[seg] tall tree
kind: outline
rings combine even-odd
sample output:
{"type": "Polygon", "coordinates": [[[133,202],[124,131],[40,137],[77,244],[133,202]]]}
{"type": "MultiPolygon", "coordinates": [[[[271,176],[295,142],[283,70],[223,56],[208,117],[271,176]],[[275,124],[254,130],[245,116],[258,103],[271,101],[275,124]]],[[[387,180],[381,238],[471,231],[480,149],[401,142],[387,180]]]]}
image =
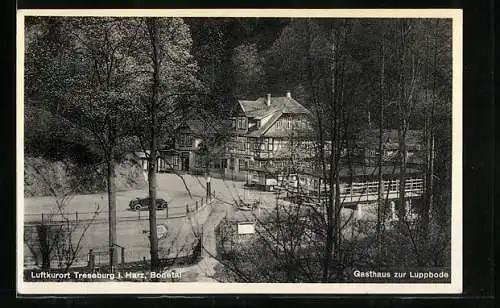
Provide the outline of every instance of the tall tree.
{"type": "Polygon", "coordinates": [[[383,173],[382,169],[383,165],[384,142],[383,144],[384,128],[385,125],[384,120],[385,90],[385,41],[384,32],[382,32],[380,43],[380,86],[379,99],[380,97],[379,106],[379,134],[378,157],[378,187],[379,187],[378,191],[377,218],[377,226],[376,226],[378,249],[378,253],[379,263],[382,255],[383,237],[383,227],[385,224],[385,205],[383,193],[384,192],[383,179],[383,173]]]}
{"type": "Polygon", "coordinates": [[[176,126],[179,121],[189,114],[191,109],[196,109],[199,102],[197,95],[200,91],[201,84],[196,77],[198,67],[190,52],[192,43],[189,28],[181,18],[140,18],[136,20],[138,27],[138,41],[140,47],[136,59],[135,66],[143,68],[136,78],[136,89],[134,97],[137,103],[130,111],[134,119],[134,132],[148,158],[148,181],[150,204],[149,210],[151,269],[158,270],[159,263],[158,246],[158,240],[156,232],[156,197],[157,193],[156,180],[158,153],[163,140],[174,137],[176,126]]]}
{"type": "Polygon", "coordinates": [[[151,270],[156,271],[158,268],[158,238],[156,224],[156,177],[157,155],[157,131],[156,133],[158,118],[156,113],[159,103],[160,73],[159,42],[158,27],[155,19],[150,18],[146,20],[147,28],[151,45],[151,60],[153,69],[150,102],[150,115],[151,119],[150,132],[150,149],[148,165],[149,203],[149,220],[150,230],[149,234],[150,238],[151,270]]]}
{"type": "MultiPolygon", "coordinates": [[[[423,47],[421,52],[424,59],[422,74],[423,89],[419,92],[420,110],[423,116],[424,146],[425,154],[424,163],[426,188],[425,189],[423,205],[420,212],[419,231],[425,241],[428,235],[429,222],[431,213],[437,214],[434,204],[436,172],[435,168],[436,152],[436,140],[450,139],[444,136],[450,132],[449,122],[451,122],[450,106],[451,99],[450,95],[451,85],[451,26],[448,20],[434,19],[432,20],[426,20],[419,25],[425,29],[423,37],[421,38],[423,47]]],[[[448,149],[444,148],[439,148],[440,156],[445,156],[448,149]]],[[[446,184],[450,181],[443,181],[441,187],[446,188],[446,184]]],[[[440,165],[450,167],[449,162],[440,165]]]]}
{"type": "Polygon", "coordinates": [[[48,17],[33,19],[37,31],[34,40],[28,45],[27,80],[27,90],[34,106],[57,114],[75,125],[85,134],[91,135],[101,152],[102,157],[107,166],[110,266],[116,265],[117,256],[115,252],[116,240],[116,204],[115,165],[123,151],[119,150],[127,133],[125,129],[128,117],[124,114],[125,106],[131,103],[129,89],[135,77],[135,67],[128,65],[134,52],[137,33],[137,26],[131,19],[82,17],[74,18],[48,17]],[[46,71],[39,76],[34,73],[46,71]],[[56,43],[54,47],[50,47],[52,41],[56,43]]]}

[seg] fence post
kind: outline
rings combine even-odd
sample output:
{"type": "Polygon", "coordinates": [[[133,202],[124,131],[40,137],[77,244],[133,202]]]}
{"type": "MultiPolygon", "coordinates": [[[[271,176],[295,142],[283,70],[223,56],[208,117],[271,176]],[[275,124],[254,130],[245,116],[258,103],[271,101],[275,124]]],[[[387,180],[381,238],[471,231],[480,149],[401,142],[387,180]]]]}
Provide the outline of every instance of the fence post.
{"type": "Polygon", "coordinates": [[[41,215],[41,219],[43,225],[44,223],[44,214],[42,211],[41,215]]]}
{"type": "Polygon", "coordinates": [[[146,257],[144,255],[143,258],[143,262],[145,266],[147,265],[146,261],[146,257]]]}
{"type": "Polygon", "coordinates": [[[198,202],[197,199],[195,205],[196,203],[196,212],[198,209],[198,202]]]}
{"type": "Polygon", "coordinates": [[[168,206],[165,208],[166,218],[168,218],[168,213],[169,209],[168,206]]]}
{"type": "Polygon", "coordinates": [[[138,220],[142,219],[140,217],[140,210],[136,211],[138,212],[138,220]]]}
{"type": "Polygon", "coordinates": [[[186,205],[186,215],[190,214],[189,213],[189,207],[187,203],[186,205]]]}
{"type": "Polygon", "coordinates": [[[78,221],[78,213],[76,210],[75,215],[76,221],[78,221]]]}
{"type": "Polygon", "coordinates": [[[121,247],[121,264],[124,265],[125,263],[125,247],[121,247]]]}
{"type": "Polygon", "coordinates": [[[201,206],[203,206],[203,202],[204,200],[202,196],[201,201],[201,206]]]}

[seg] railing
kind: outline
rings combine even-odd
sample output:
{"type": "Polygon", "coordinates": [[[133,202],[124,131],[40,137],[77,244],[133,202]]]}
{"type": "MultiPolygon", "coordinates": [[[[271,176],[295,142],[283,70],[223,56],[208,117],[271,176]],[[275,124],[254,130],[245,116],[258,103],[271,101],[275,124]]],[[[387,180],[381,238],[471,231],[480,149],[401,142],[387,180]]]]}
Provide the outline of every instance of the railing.
{"type": "MultiPolygon", "coordinates": [[[[376,200],[378,197],[380,187],[378,181],[369,182],[354,183],[341,186],[340,191],[340,197],[343,202],[358,202],[376,200]]],[[[419,178],[405,179],[405,195],[408,197],[418,197],[422,195],[424,190],[424,180],[419,178]]],[[[312,187],[312,185],[298,185],[297,181],[290,181],[283,180],[284,188],[293,193],[302,193],[306,195],[318,195],[318,187],[312,187]]],[[[382,198],[395,199],[399,198],[399,180],[387,180],[382,182],[382,198]]],[[[323,185],[320,190],[324,190],[323,185]]],[[[327,191],[330,189],[327,186],[327,191]]]]}
{"type": "MultiPolygon", "coordinates": [[[[51,224],[60,224],[64,222],[82,222],[102,223],[108,221],[108,211],[88,212],[77,211],[73,212],[56,212],[28,213],[24,213],[25,219],[24,225],[51,224]]],[[[183,212],[172,215],[168,208],[162,209],[157,209],[157,219],[171,219],[187,217],[191,215],[195,214],[203,209],[215,199],[215,189],[209,198],[202,198],[190,203],[186,203],[184,207],[176,206],[177,209],[182,208],[183,212]]],[[[117,221],[130,221],[145,220],[149,219],[149,212],[147,209],[137,211],[127,210],[125,215],[117,217],[117,221]]]]}
{"type": "MultiPolygon", "coordinates": [[[[354,183],[350,186],[346,186],[341,193],[341,197],[352,196],[359,196],[369,194],[378,194],[379,190],[379,181],[374,182],[354,183]]],[[[424,184],[423,179],[406,179],[405,182],[405,193],[423,193],[424,184]]],[[[382,183],[383,189],[381,190],[385,193],[395,193],[399,194],[399,180],[390,180],[388,181],[383,181],[382,183]]]]}

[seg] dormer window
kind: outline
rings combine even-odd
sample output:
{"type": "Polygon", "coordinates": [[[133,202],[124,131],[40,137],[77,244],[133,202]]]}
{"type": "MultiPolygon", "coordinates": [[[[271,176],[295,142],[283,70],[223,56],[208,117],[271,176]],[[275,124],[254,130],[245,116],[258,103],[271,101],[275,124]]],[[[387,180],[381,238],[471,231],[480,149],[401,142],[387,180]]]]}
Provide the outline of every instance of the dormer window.
{"type": "Polygon", "coordinates": [[[246,127],[247,125],[247,119],[244,117],[239,117],[237,120],[237,129],[244,130],[248,127],[246,127]]]}

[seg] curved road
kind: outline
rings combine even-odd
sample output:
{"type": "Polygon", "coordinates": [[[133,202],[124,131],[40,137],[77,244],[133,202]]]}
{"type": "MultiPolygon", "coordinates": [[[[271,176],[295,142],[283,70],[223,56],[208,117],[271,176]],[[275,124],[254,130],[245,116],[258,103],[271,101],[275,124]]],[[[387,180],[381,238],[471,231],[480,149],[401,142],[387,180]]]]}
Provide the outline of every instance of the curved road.
{"type": "MultiPolygon", "coordinates": [[[[201,199],[206,197],[206,186],[204,177],[188,175],[179,176],[174,174],[157,174],[158,198],[163,198],[169,202],[168,217],[178,217],[186,214],[186,204],[192,212],[196,206],[196,200],[201,206],[201,199]]],[[[107,220],[107,212],[108,206],[106,193],[78,195],[72,197],[64,207],[64,212],[74,219],[91,219],[97,210],[99,220],[107,220]]],[[[276,194],[245,189],[242,182],[211,178],[212,186],[218,200],[233,203],[235,199],[257,199],[273,201],[276,194]]],[[[24,212],[25,222],[41,221],[43,212],[45,220],[53,213],[57,213],[57,208],[53,197],[24,198],[24,212]]],[[[117,192],[117,219],[124,218],[135,218],[139,216],[146,219],[148,215],[148,210],[137,212],[129,209],[128,205],[131,200],[138,197],[147,197],[148,193],[147,189],[117,192]]],[[[167,218],[166,210],[159,210],[157,214],[159,218],[167,218]]]]}
{"type": "MultiPolygon", "coordinates": [[[[242,182],[237,182],[211,178],[212,188],[215,192],[216,200],[195,214],[185,217],[165,219],[166,215],[165,210],[157,211],[158,225],[163,225],[168,229],[167,236],[159,240],[160,256],[171,256],[188,254],[200,228],[213,231],[214,227],[231,207],[235,199],[259,199],[264,203],[274,204],[276,194],[245,189],[242,182]]],[[[147,234],[149,227],[147,219],[140,220],[134,219],[139,213],[128,209],[128,202],[134,198],[147,196],[147,190],[134,190],[117,193],[117,244],[125,248],[125,258],[127,262],[140,260],[144,257],[149,258],[149,244],[147,234]]],[[[80,220],[91,217],[97,205],[102,212],[99,215],[99,223],[91,224],[82,238],[78,260],[75,264],[85,264],[89,249],[106,252],[108,243],[107,206],[107,195],[103,194],[75,195],[68,203],[64,211],[75,215],[76,211],[80,220]]],[[[193,210],[195,201],[205,197],[205,178],[189,175],[178,176],[173,174],[158,174],[158,197],[166,199],[169,203],[169,217],[186,215],[186,204],[190,204],[193,210]],[[191,193],[190,198],[187,187],[191,193]]],[[[24,211],[25,222],[34,222],[41,219],[42,212],[46,215],[55,210],[54,199],[49,197],[38,197],[36,198],[25,198],[24,211]]],[[[24,244],[24,250],[26,265],[34,262],[28,247],[24,244]]],[[[81,227],[74,232],[73,237],[75,243],[80,239],[85,222],[81,222],[81,227]]],[[[141,211],[141,218],[148,217],[148,211],[141,211]]],[[[103,256],[101,262],[107,262],[106,256],[103,256]]],[[[29,232],[30,228],[25,226],[25,232],[29,232]]],[[[99,256],[95,259],[99,263],[99,256]]]]}

